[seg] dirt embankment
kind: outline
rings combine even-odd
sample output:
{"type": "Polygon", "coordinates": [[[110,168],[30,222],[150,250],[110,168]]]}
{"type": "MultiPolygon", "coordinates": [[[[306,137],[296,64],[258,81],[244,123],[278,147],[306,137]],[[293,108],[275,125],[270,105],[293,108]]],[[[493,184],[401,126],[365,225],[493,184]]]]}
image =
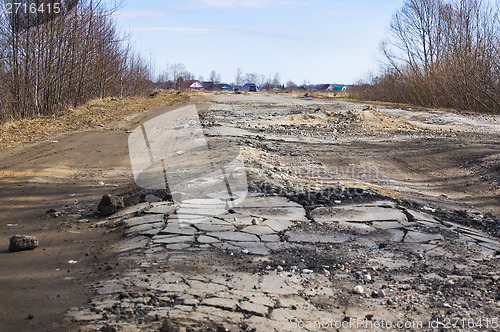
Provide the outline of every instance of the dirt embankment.
{"type": "Polygon", "coordinates": [[[114,121],[120,120],[132,115],[144,112],[158,106],[182,102],[188,100],[187,94],[179,94],[176,92],[159,92],[147,97],[108,98],[94,100],[75,109],[70,109],[66,112],[61,114],[48,117],[41,117],[33,119],[18,120],[0,124],[0,151],[17,146],[23,143],[38,142],[47,139],[55,134],[69,132],[85,130],[93,130],[97,126],[104,126],[114,121]]]}

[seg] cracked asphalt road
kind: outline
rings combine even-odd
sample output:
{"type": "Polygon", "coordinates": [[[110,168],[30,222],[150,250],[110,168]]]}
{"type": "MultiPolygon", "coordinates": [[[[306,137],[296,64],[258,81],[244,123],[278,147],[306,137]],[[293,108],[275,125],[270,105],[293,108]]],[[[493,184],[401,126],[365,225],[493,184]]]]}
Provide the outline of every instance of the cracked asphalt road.
{"type": "Polygon", "coordinates": [[[494,330],[500,313],[498,220],[494,215],[498,210],[498,173],[479,162],[497,158],[498,118],[479,116],[383,109],[341,102],[268,95],[220,95],[200,114],[210,146],[214,151],[236,143],[245,159],[250,193],[243,202],[224,212],[228,202],[222,198],[187,199],[178,204],[171,202],[150,203],[141,215],[119,215],[122,226],[114,229],[126,237],[115,248],[131,268],[110,279],[94,285],[96,295],[89,305],[71,310],[68,316],[85,331],[106,328],[119,330],[212,331],[264,331],[396,329],[403,323],[408,330],[431,330],[448,327],[446,322],[458,322],[454,330],[471,328],[459,323],[482,319],[480,330],[494,330]]]}
{"type": "MultiPolygon", "coordinates": [[[[397,329],[386,322],[407,324],[407,330],[432,330],[447,328],[455,322],[454,330],[467,329],[484,330],[496,330],[500,311],[499,266],[499,153],[500,119],[495,116],[395,109],[339,101],[266,94],[234,95],[219,94],[196,104],[215,163],[234,159],[237,146],[245,162],[249,194],[239,205],[228,208],[229,202],[223,198],[187,199],[175,204],[163,192],[144,191],[132,185],[125,147],[126,135],[110,134],[106,146],[118,145],[112,151],[113,163],[101,154],[95,162],[105,161],[102,170],[92,169],[91,179],[97,181],[101,171],[112,186],[83,186],[88,173],[83,169],[71,177],[88,194],[63,208],[64,234],[72,232],[71,244],[64,248],[70,256],[58,253],[62,260],[75,259],[81,264],[71,275],[73,282],[60,292],[66,300],[60,305],[74,305],[56,325],[52,315],[41,326],[57,326],[60,330],[105,331],[224,331],[371,330],[386,321],[383,329],[397,329]],[[105,220],[89,218],[100,195],[110,192],[128,197],[128,207],[105,220]],[[71,288],[78,289],[81,300],[72,302],[68,299],[71,288]],[[92,234],[91,258],[83,257],[92,234]],[[95,274],[82,279],[82,265],[95,274]],[[161,199],[144,202],[147,194],[155,194],[161,199]],[[109,230],[87,228],[92,225],[108,226],[109,230]],[[86,304],[82,303],[87,295],[92,299],[86,304]]],[[[48,185],[54,174],[38,175],[34,188],[48,185]]],[[[58,186],[74,191],[62,172],[58,173],[58,186]]],[[[51,291],[50,280],[60,280],[59,274],[47,278],[47,291],[51,291]]],[[[132,130],[142,119],[137,119],[125,128],[132,130]]],[[[59,155],[55,146],[50,155],[55,161],[59,155]]],[[[37,324],[36,319],[24,325],[27,330],[37,324]]],[[[42,263],[52,258],[37,256],[42,263]]],[[[7,281],[21,288],[21,282],[7,281]]],[[[51,169],[48,159],[43,169],[51,169]]],[[[45,220],[44,232],[51,228],[45,220]]],[[[30,230],[28,223],[19,226],[30,230]]]]}

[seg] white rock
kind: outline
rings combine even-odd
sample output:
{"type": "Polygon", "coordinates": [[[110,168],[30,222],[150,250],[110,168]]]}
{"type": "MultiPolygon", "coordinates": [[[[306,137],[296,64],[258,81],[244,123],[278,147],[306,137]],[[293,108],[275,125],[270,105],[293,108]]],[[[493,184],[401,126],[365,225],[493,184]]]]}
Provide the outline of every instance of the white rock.
{"type": "Polygon", "coordinates": [[[364,294],[364,288],[362,286],[358,285],[354,287],[353,292],[356,294],[364,294]]]}
{"type": "Polygon", "coordinates": [[[428,207],[423,207],[423,210],[432,212],[436,212],[436,209],[428,207]]]}
{"type": "Polygon", "coordinates": [[[370,282],[372,280],[372,276],[369,274],[367,274],[363,276],[363,281],[368,282],[370,282]]]}

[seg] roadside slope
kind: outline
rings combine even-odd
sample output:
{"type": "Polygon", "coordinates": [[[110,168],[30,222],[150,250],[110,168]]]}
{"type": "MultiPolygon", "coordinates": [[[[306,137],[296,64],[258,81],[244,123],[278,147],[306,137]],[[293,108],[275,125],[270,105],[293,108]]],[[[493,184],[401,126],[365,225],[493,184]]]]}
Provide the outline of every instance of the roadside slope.
{"type": "MultiPolygon", "coordinates": [[[[86,222],[78,223],[84,213],[92,212],[103,193],[125,193],[134,187],[128,154],[127,131],[134,129],[143,121],[183,104],[175,102],[174,106],[162,106],[135,114],[128,114],[125,118],[114,122],[108,121],[104,127],[85,128],[81,131],[47,135],[43,141],[20,146],[0,152],[0,245],[0,263],[3,271],[0,284],[1,299],[0,304],[0,331],[24,331],[37,330],[68,331],[68,325],[58,325],[68,308],[84,304],[91,295],[87,285],[111,275],[122,267],[117,266],[113,255],[107,249],[116,236],[101,229],[90,229],[86,222]],[[10,237],[17,234],[33,235],[39,238],[40,246],[33,252],[8,253],[7,249],[10,237]],[[45,212],[51,208],[63,213],[59,218],[50,217],[45,212]],[[76,260],[77,264],[67,264],[71,260],[76,260]],[[27,319],[31,314],[35,318],[27,319]]],[[[190,98],[189,103],[204,102],[206,96],[190,98]]]]}

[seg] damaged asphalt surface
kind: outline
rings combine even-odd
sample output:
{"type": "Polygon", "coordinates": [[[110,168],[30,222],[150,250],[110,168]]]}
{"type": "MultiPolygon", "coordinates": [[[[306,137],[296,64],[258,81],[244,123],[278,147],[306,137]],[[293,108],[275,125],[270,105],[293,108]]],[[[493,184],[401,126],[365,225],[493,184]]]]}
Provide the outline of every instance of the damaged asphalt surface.
{"type": "Polygon", "coordinates": [[[91,284],[93,295],[89,303],[69,309],[66,319],[80,331],[267,331],[427,330],[498,330],[500,307],[500,257],[499,208],[500,155],[498,147],[500,119],[494,116],[370,107],[346,102],[273,95],[222,95],[199,107],[201,122],[216,163],[224,163],[236,156],[216,151],[233,151],[227,147],[238,147],[245,164],[249,193],[238,205],[224,197],[183,198],[181,203],[172,201],[172,194],[164,191],[134,191],[125,196],[125,208],[106,218],[86,221],[91,226],[107,230],[117,239],[107,248],[114,253],[118,268],[110,269],[109,275],[91,284]]]}

